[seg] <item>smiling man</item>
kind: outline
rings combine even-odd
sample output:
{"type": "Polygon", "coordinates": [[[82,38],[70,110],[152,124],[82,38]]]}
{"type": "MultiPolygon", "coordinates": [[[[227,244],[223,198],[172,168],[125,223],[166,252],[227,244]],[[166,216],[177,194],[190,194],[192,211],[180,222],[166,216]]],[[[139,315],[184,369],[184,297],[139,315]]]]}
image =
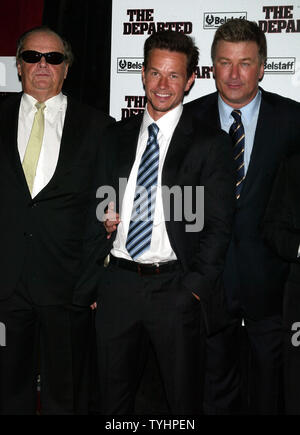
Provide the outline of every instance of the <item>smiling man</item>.
{"type": "MultiPolygon", "coordinates": [[[[226,134],[197,121],[184,112],[182,101],[194,81],[199,52],[190,37],[178,32],[160,32],[152,35],[145,41],[142,77],[147,98],[145,114],[125,120],[108,129],[105,139],[105,157],[98,161],[98,186],[111,185],[118,194],[119,178],[129,179],[123,198],[116,206],[117,213],[121,208],[120,223],[110,239],[110,263],[104,272],[98,297],[96,319],[102,413],[107,414],[128,414],[133,412],[135,395],[146,360],[149,341],[153,344],[158,360],[171,414],[201,414],[202,407],[204,346],[206,334],[220,329],[227,322],[223,307],[222,288],[219,284],[225,253],[230,239],[234,205],[234,180],[231,145],[226,134]],[[182,200],[179,205],[184,217],[184,203],[190,211],[196,203],[197,187],[204,186],[204,226],[202,231],[188,232],[185,218],[177,220],[173,202],[167,202],[163,194],[163,186],[172,189],[173,185],[181,188],[182,200]],[[189,186],[193,192],[189,200],[184,197],[184,186],[189,186]]],[[[94,219],[90,221],[91,240],[97,232],[100,246],[107,240],[105,226],[94,219]]],[[[92,292],[88,303],[94,302],[92,292]]],[[[96,202],[91,214],[95,216],[96,205],[96,202]]]]}
{"type": "Polygon", "coordinates": [[[90,338],[92,334],[92,313],[88,304],[73,304],[75,286],[80,274],[86,212],[89,202],[96,157],[104,128],[111,121],[109,117],[91,108],[78,103],[62,93],[62,87],[72,61],[71,47],[57,34],[44,26],[29,31],[20,37],[17,53],[17,68],[22,81],[23,93],[11,97],[4,101],[0,110],[0,136],[1,148],[0,171],[0,193],[2,201],[1,223],[0,300],[0,319],[6,324],[7,346],[0,348],[0,414],[35,414],[37,401],[36,375],[41,374],[41,414],[88,414],[90,338]]]}
{"type": "Polygon", "coordinates": [[[233,19],[219,27],[215,34],[211,50],[217,92],[203,97],[186,105],[186,109],[194,116],[231,134],[236,177],[236,210],[232,237],[225,264],[224,282],[228,307],[232,317],[231,325],[221,333],[208,339],[207,368],[206,411],[213,414],[241,412],[239,361],[240,345],[238,332],[243,318],[248,339],[250,359],[247,365],[249,380],[249,390],[250,412],[258,414],[277,414],[280,410],[282,384],[282,301],[283,291],[288,269],[286,263],[272,252],[263,239],[261,229],[262,221],[271,191],[273,180],[280,162],[298,144],[300,133],[299,123],[300,115],[300,104],[276,94],[265,91],[258,86],[264,75],[264,66],[267,56],[266,37],[256,23],[241,19],[233,19]]]}
{"type": "Polygon", "coordinates": [[[177,107],[182,101],[184,93],[188,92],[195,79],[194,72],[187,71],[186,64],[187,62],[185,53],[166,51],[159,49],[152,52],[150,57],[145,60],[144,66],[142,72],[143,83],[146,91],[147,103],[147,108],[149,113],[155,121],[164,114],[177,107]]]}
{"type": "Polygon", "coordinates": [[[264,72],[264,58],[261,58],[258,52],[258,48],[256,42],[252,41],[242,41],[238,43],[223,40],[219,40],[214,56],[214,75],[216,79],[216,84],[220,95],[223,101],[228,105],[233,108],[239,109],[248,104],[254,99],[258,92],[258,82],[263,78],[264,72]]]}

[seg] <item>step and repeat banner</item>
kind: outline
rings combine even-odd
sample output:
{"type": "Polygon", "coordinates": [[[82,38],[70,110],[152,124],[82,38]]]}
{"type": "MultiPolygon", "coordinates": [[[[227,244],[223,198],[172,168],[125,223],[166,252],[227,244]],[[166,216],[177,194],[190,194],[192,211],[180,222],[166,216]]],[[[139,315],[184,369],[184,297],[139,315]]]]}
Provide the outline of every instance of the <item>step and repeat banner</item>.
{"type": "Polygon", "coordinates": [[[266,35],[268,46],[268,57],[265,67],[265,75],[261,84],[266,90],[276,92],[300,102],[300,0],[251,0],[233,0],[229,1],[223,0],[113,0],[112,9],[111,91],[110,104],[110,114],[118,120],[143,112],[146,103],[141,78],[141,73],[143,58],[143,45],[146,38],[154,32],[169,29],[183,32],[193,37],[200,50],[200,57],[195,85],[184,101],[187,102],[216,90],[213,76],[210,49],[215,31],[222,23],[231,18],[243,18],[257,22],[266,35]]]}

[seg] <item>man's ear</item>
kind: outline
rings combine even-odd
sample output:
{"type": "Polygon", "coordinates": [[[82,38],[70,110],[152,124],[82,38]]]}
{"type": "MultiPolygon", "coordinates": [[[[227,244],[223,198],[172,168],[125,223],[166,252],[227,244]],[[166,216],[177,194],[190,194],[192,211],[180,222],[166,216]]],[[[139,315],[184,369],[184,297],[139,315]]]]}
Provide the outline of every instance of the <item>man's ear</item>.
{"type": "Polygon", "coordinates": [[[263,80],[262,79],[264,75],[264,63],[262,62],[260,67],[259,74],[259,80],[263,80]]]}
{"type": "Polygon", "coordinates": [[[144,87],[145,85],[145,69],[143,65],[142,67],[142,80],[144,87]]]}
{"type": "Polygon", "coordinates": [[[18,61],[17,66],[18,75],[21,76],[22,74],[22,73],[21,65],[18,61]]]}
{"type": "Polygon", "coordinates": [[[195,73],[192,73],[192,74],[188,80],[185,87],[185,92],[188,92],[195,80],[195,73]]]}
{"type": "Polygon", "coordinates": [[[69,64],[66,64],[65,72],[64,75],[64,79],[66,79],[68,72],[69,68],[69,64]]]}

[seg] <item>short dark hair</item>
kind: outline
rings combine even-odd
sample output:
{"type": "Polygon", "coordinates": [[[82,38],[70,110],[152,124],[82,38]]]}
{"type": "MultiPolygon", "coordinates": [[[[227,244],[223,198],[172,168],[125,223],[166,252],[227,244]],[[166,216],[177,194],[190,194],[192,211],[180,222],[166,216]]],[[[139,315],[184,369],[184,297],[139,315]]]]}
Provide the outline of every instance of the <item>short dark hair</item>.
{"type": "Polygon", "coordinates": [[[182,53],[186,54],[187,58],[187,75],[188,79],[195,71],[198,63],[199,54],[199,50],[195,45],[194,40],[190,37],[181,32],[171,31],[163,31],[154,33],[145,41],[144,48],[144,67],[146,70],[148,63],[150,51],[154,49],[159,49],[173,51],[182,53]]]}
{"type": "Polygon", "coordinates": [[[21,55],[26,39],[31,35],[35,33],[46,33],[53,34],[58,37],[61,41],[64,49],[65,62],[70,66],[71,66],[74,60],[74,55],[73,57],[72,49],[70,43],[56,32],[47,26],[44,25],[42,26],[35,27],[27,31],[20,36],[17,43],[17,47],[16,60],[17,64],[20,63],[21,59],[21,55]]]}
{"type": "Polygon", "coordinates": [[[256,43],[258,47],[259,56],[262,64],[264,63],[267,57],[267,45],[266,38],[264,33],[259,27],[256,22],[243,19],[230,19],[225,23],[218,28],[215,34],[211,49],[211,57],[214,64],[216,53],[217,45],[219,41],[236,42],[245,42],[252,41],[256,43]]]}

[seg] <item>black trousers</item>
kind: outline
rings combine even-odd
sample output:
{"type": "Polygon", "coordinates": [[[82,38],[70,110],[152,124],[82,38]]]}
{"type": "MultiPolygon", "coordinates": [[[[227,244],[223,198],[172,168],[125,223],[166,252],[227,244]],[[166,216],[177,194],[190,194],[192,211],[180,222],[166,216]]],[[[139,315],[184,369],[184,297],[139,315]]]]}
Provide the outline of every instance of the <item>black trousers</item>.
{"type": "Polygon", "coordinates": [[[53,414],[87,414],[89,397],[89,359],[93,324],[91,309],[73,306],[36,306],[32,300],[25,281],[21,280],[19,285],[12,297],[4,301],[0,301],[0,321],[6,325],[6,347],[0,347],[0,415],[17,415],[36,414],[37,404],[37,374],[41,373],[41,411],[42,415],[53,414]]]}
{"type": "Polygon", "coordinates": [[[135,272],[122,269],[115,265],[110,264],[102,278],[96,318],[101,404],[101,413],[106,414],[132,414],[137,390],[146,361],[149,342],[152,342],[157,358],[171,414],[198,414],[202,412],[205,346],[205,336],[200,303],[189,291],[181,286],[180,271],[148,276],[141,276],[135,272]]]}
{"type": "Polygon", "coordinates": [[[281,317],[276,316],[256,321],[245,318],[245,330],[241,331],[241,319],[233,321],[227,329],[207,339],[207,356],[205,398],[205,410],[207,414],[237,414],[246,413],[262,415],[275,415],[282,412],[282,370],[283,362],[282,353],[283,331],[281,317]],[[243,347],[242,340],[245,340],[247,346],[243,347]],[[242,356],[241,352],[246,352],[242,356]]]}

